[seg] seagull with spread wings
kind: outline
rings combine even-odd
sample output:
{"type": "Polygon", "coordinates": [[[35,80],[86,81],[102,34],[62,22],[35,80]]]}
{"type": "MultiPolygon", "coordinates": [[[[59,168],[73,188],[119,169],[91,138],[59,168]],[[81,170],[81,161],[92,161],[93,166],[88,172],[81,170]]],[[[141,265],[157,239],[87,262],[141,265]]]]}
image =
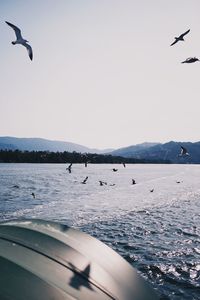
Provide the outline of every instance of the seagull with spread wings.
{"type": "Polygon", "coordinates": [[[179,156],[189,156],[190,155],[185,147],[181,146],[181,154],[180,152],[179,156]]]}
{"type": "Polygon", "coordinates": [[[32,61],[33,57],[33,52],[31,46],[29,45],[27,40],[23,38],[21,34],[21,30],[16,26],[6,21],[5,21],[15,32],[16,37],[16,41],[12,41],[12,43],[13,45],[20,44],[25,47],[26,47],[26,48],[28,52],[29,57],[32,61]]]}
{"type": "Polygon", "coordinates": [[[184,36],[190,32],[190,29],[188,30],[184,33],[179,36],[180,37],[175,37],[175,41],[169,46],[172,46],[178,42],[179,41],[184,41],[184,36]]]}

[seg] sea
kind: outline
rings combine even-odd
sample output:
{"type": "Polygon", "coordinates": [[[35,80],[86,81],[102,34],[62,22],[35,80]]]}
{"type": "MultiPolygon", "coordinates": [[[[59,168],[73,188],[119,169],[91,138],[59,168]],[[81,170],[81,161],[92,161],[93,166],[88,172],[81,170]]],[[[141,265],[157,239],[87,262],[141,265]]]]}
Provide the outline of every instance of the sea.
{"type": "Polygon", "coordinates": [[[159,296],[163,300],[173,299],[180,300],[200,299],[200,165],[194,165],[184,164],[180,165],[128,164],[125,167],[121,164],[90,164],[86,167],[82,164],[72,164],[71,173],[66,169],[69,164],[8,164],[0,163],[0,222],[13,219],[34,218],[56,221],[63,223],[85,232],[102,241],[113,249],[138,270],[141,276],[151,284],[159,296]],[[81,183],[89,176],[85,184],[81,183]],[[100,185],[100,180],[107,184],[100,185]],[[133,178],[137,184],[132,184],[133,178]],[[117,171],[113,172],[114,167],[117,171]]]}

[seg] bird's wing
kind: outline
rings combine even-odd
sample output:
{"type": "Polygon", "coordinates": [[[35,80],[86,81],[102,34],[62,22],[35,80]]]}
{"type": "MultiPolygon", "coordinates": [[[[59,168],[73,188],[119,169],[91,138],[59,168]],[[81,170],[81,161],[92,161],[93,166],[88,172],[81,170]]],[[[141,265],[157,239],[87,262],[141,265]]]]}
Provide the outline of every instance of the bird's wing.
{"type": "Polygon", "coordinates": [[[182,37],[183,37],[190,32],[190,29],[188,30],[184,33],[179,36],[182,37]]]}
{"type": "Polygon", "coordinates": [[[25,43],[26,44],[23,44],[26,48],[28,52],[28,54],[31,60],[33,59],[33,52],[31,46],[29,44],[25,43]]]}
{"type": "Polygon", "coordinates": [[[177,43],[178,42],[177,38],[170,46],[171,46],[177,43]]]}
{"type": "Polygon", "coordinates": [[[181,147],[181,153],[183,154],[187,153],[186,147],[185,149],[182,145],[181,147]]]}
{"type": "Polygon", "coordinates": [[[188,58],[184,61],[181,63],[190,63],[193,58],[189,57],[191,58],[188,58]]]}
{"type": "Polygon", "coordinates": [[[18,27],[6,21],[5,21],[15,32],[17,39],[21,39],[22,38],[21,31],[18,27]]]}

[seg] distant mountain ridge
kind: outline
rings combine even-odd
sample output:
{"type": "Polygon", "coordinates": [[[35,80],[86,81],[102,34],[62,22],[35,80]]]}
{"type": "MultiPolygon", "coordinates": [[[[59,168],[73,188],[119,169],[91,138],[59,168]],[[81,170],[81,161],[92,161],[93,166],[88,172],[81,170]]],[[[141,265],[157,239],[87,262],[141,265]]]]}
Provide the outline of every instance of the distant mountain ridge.
{"type": "Polygon", "coordinates": [[[6,136],[4,137],[0,137],[0,149],[5,150],[18,150],[16,149],[23,151],[42,151],[61,152],[65,152],[63,151],[71,152],[76,151],[74,152],[87,153],[95,153],[100,154],[109,152],[114,149],[108,149],[102,150],[89,148],[85,146],[82,145],[69,142],[51,140],[40,138],[19,138],[6,136]]]}
{"type": "Polygon", "coordinates": [[[159,143],[154,143],[154,145],[150,143],[144,144],[146,143],[133,146],[119,149],[111,152],[110,155],[119,155],[125,157],[150,160],[161,160],[168,161],[172,163],[189,163],[200,164],[200,142],[190,143],[192,142],[179,142],[172,141],[163,144],[159,143]],[[181,157],[180,154],[181,150],[181,146],[185,147],[188,151],[190,155],[181,157]]]}
{"type": "Polygon", "coordinates": [[[23,151],[39,151],[62,152],[66,151],[69,152],[89,153],[104,154],[109,154],[115,156],[119,156],[127,158],[133,158],[141,160],[154,161],[164,161],[172,163],[189,163],[200,164],[200,142],[190,143],[192,142],[179,142],[171,141],[167,143],[151,143],[147,142],[118,149],[114,150],[112,149],[108,149],[102,150],[89,148],[85,146],[69,142],[59,141],[55,141],[39,138],[27,138],[5,137],[0,137],[0,149],[5,150],[15,150],[17,149],[23,151]],[[180,156],[181,146],[185,147],[188,151],[190,155],[183,157],[180,156]]]}
{"type": "Polygon", "coordinates": [[[155,146],[159,144],[160,143],[156,143],[144,142],[144,143],[133,145],[126,147],[124,147],[113,151],[109,154],[116,155],[117,155],[125,157],[134,157],[132,156],[137,155],[142,151],[144,151],[149,148],[155,146]]]}

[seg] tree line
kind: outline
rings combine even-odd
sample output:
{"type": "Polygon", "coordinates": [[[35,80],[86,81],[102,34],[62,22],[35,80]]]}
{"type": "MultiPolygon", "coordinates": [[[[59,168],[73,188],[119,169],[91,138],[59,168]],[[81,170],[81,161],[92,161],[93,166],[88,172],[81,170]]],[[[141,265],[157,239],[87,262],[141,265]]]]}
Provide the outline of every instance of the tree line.
{"type": "Polygon", "coordinates": [[[114,164],[123,163],[169,163],[168,161],[158,160],[148,160],[132,158],[128,158],[117,156],[113,156],[109,154],[102,154],[84,153],[86,154],[75,152],[66,152],[68,151],[61,152],[39,151],[31,151],[9,150],[0,150],[0,163],[93,163],[97,164],[106,163],[114,164]]]}

